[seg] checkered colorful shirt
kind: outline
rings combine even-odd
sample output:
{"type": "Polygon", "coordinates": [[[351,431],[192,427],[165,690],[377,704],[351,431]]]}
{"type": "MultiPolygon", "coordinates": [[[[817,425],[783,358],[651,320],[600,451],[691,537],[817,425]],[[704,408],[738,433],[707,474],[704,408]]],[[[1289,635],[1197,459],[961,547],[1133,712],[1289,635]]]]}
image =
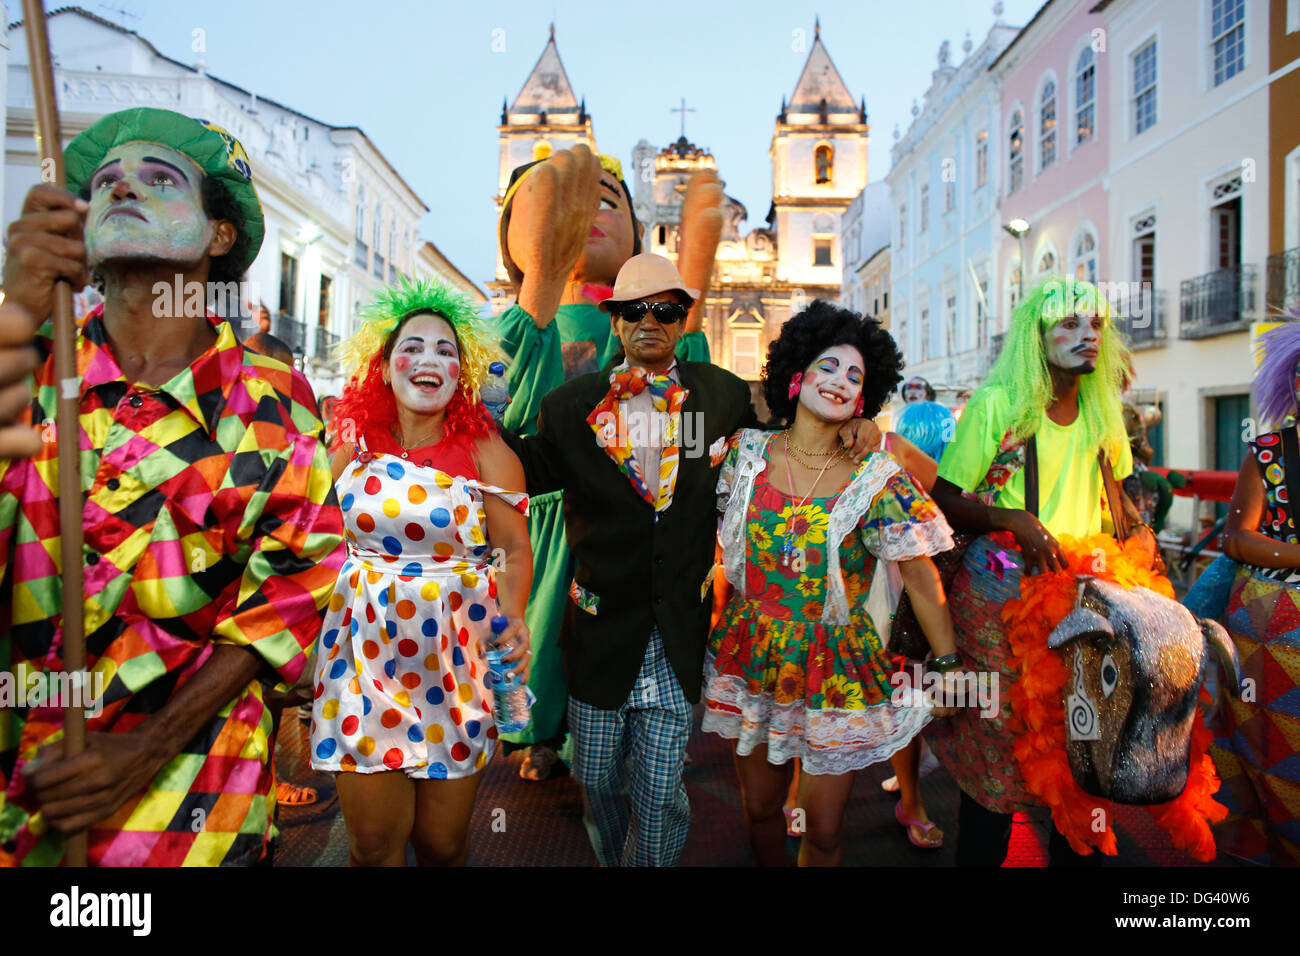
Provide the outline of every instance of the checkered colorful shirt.
{"type": "MultiPolygon", "coordinates": [[[[270,713],[262,702],[265,687],[296,682],[304,668],[344,554],[342,525],[311,389],[302,374],[241,347],[228,324],[212,319],[219,341],[161,388],[129,384],[108,350],[100,307],[90,313],[77,344],[80,377],[87,668],[103,676],[103,713],[87,720],[89,732],[128,732],[159,710],[209,659],[218,643],[249,647],[266,665],[262,673],[212,719],[155,778],[149,789],[89,831],[90,863],[99,865],[197,865],[253,862],[260,856],[271,829],[270,713]]],[[[23,683],[31,672],[62,670],[56,443],[49,440],[35,459],[0,464],[0,672],[23,683]]],[[[62,711],[56,707],[0,710],[0,864],[52,864],[61,860],[61,840],[47,830],[19,771],[41,745],[62,736],[62,711]]],[[[56,386],[48,325],[39,340],[47,359],[37,372],[32,422],[54,419],[56,386]]]]}

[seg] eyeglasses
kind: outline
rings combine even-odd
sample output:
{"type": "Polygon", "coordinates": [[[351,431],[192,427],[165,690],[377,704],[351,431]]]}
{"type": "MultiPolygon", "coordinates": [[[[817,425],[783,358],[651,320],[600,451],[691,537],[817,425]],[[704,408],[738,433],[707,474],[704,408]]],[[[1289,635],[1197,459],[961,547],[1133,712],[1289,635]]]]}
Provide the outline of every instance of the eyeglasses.
{"type": "Polygon", "coordinates": [[[670,302],[659,302],[651,303],[639,301],[620,304],[617,313],[622,320],[632,323],[639,323],[648,313],[652,313],[659,324],[668,325],[684,320],[688,311],[685,307],[678,303],[670,302]]]}

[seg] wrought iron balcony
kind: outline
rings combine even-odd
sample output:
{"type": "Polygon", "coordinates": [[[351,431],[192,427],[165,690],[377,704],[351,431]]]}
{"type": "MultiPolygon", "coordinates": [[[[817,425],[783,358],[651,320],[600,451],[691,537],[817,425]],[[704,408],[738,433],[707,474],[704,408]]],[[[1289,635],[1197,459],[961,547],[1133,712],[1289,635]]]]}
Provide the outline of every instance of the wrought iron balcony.
{"type": "Polygon", "coordinates": [[[334,360],[334,352],[340,337],[323,327],[317,327],[316,332],[314,358],[321,363],[332,365],[334,360]]]}
{"type": "Polygon", "coordinates": [[[1179,334],[1181,338],[1193,339],[1245,330],[1257,315],[1257,266],[1244,264],[1236,267],[1219,270],[1181,282],[1180,290],[1181,317],[1179,334]]]}
{"type": "Polygon", "coordinates": [[[306,343],[306,326],[287,313],[282,312],[273,320],[272,334],[286,343],[297,356],[305,353],[306,343]]]}
{"type": "Polygon", "coordinates": [[[1270,312],[1279,311],[1300,306],[1300,248],[1293,248],[1266,258],[1266,291],[1267,307],[1270,312]]]}
{"type": "Polygon", "coordinates": [[[1116,325],[1124,334],[1131,350],[1141,350],[1165,345],[1167,337],[1167,296],[1165,290],[1154,290],[1144,295],[1141,301],[1132,303],[1127,315],[1116,316],[1116,325]]]}

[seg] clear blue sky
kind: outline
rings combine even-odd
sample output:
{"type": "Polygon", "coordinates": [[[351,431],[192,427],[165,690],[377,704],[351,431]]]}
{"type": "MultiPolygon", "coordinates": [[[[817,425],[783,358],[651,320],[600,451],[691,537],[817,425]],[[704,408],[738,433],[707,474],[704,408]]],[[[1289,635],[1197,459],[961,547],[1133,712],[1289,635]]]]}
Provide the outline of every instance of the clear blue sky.
{"type": "MultiPolygon", "coordinates": [[[[870,179],[888,173],[894,124],[906,130],[912,101],[928,87],[940,42],[950,39],[955,63],[967,30],[977,46],[992,23],[993,0],[860,0],[808,4],[763,0],[658,0],[654,3],[498,0],[471,2],[248,0],[197,3],[192,0],[82,0],[86,9],[138,32],[169,57],[193,64],[193,30],[204,30],[208,72],[333,125],[360,125],[431,210],[420,230],[480,286],[492,277],[496,232],[493,207],[498,159],[497,129],[503,96],[512,101],[546,43],[548,22],[555,20],[558,47],[572,85],[591,113],[598,147],[630,164],[631,148],[643,137],[660,147],[677,138],[680,119],[670,111],[683,96],[696,111],[687,118],[687,137],[714,152],[727,191],[747,206],[750,228],[760,224],[771,198],[770,140],[782,97],[791,94],[807,54],[792,49],[799,28],[811,39],[814,16],[820,14],[823,40],[855,99],[865,95],[871,128],[870,179]],[[505,39],[503,52],[493,52],[494,36],[505,39]]],[[[1023,27],[1041,5],[1040,0],[1005,0],[1004,22],[1023,27]]],[[[10,19],[21,18],[20,2],[9,0],[10,19]]]]}

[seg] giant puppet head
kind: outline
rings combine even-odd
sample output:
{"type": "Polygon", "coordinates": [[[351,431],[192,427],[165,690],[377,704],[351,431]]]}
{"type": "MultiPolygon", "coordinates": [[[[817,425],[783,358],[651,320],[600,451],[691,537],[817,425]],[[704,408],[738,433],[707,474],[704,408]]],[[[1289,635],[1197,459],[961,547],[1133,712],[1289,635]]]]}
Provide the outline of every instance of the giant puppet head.
{"type": "Polygon", "coordinates": [[[256,256],[264,234],[263,215],[245,152],[239,142],[218,126],[166,110],[143,108],[108,114],[76,137],[65,150],[68,189],[91,202],[85,232],[89,263],[93,270],[114,262],[175,262],[179,268],[194,266],[209,256],[209,280],[222,282],[238,280],[256,256]]]}
{"type": "MultiPolygon", "coordinates": [[[[574,267],[569,282],[613,287],[619,271],[627,260],[642,251],[641,238],[642,227],[636,218],[630,190],[622,177],[621,165],[617,159],[603,154],[598,156],[601,168],[600,207],[584,250],[574,267]]],[[[522,282],[524,274],[516,262],[524,260],[523,244],[532,240],[523,230],[510,228],[515,204],[528,201],[528,192],[520,188],[541,160],[518,166],[511,174],[499,221],[499,242],[505,268],[517,291],[522,282]]]]}
{"type": "Polygon", "coordinates": [[[1192,728],[1197,712],[1196,701],[1210,653],[1224,666],[1226,687],[1235,695],[1242,681],[1237,651],[1223,627],[1213,620],[1195,618],[1183,605],[1144,587],[1127,588],[1099,578],[1080,577],[1077,607],[1052,630],[1047,646],[1063,653],[1070,676],[1065,688],[1066,742],[1071,772],[1079,786],[1089,793],[1127,804],[1167,803],[1182,793],[1188,778],[1192,728]]]}

